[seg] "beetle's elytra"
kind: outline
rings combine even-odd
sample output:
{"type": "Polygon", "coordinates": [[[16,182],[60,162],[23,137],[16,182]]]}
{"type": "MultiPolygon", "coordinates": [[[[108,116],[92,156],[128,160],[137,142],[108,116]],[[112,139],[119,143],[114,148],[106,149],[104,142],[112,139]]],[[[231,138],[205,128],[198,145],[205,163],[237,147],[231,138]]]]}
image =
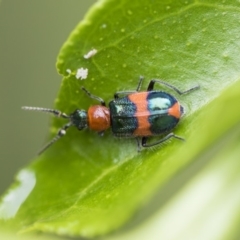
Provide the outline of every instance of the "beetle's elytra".
{"type": "Polygon", "coordinates": [[[180,104],[176,98],[170,94],[159,90],[153,90],[155,83],[161,84],[173,90],[181,95],[188,93],[199,88],[198,85],[191,88],[185,91],[181,91],[177,88],[163,81],[154,79],[150,81],[148,86],[147,91],[140,91],[143,79],[141,76],[138,85],[136,91],[127,91],[115,92],[113,100],[109,102],[109,108],[107,107],[103,99],[90,93],[83,86],[82,89],[91,98],[100,102],[100,105],[91,106],[87,111],[78,109],[69,115],[65,114],[58,110],[35,107],[23,107],[23,109],[47,112],[59,117],[65,118],[69,120],[58,132],[55,138],[52,139],[39,153],[39,154],[44,151],[60,138],[66,134],[66,130],[71,126],[75,126],[79,130],[89,128],[97,132],[101,135],[110,127],[114,136],[119,137],[133,137],[137,139],[138,147],[138,151],[142,147],[150,147],[161,143],[173,137],[181,140],[185,140],[183,138],[176,135],[172,132],[173,128],[177,125],[184,112],[184,108],[180,104]],[[160,135],[163,137],[152,143],[147,143],[148,138],[156,135],[160,135]]]}

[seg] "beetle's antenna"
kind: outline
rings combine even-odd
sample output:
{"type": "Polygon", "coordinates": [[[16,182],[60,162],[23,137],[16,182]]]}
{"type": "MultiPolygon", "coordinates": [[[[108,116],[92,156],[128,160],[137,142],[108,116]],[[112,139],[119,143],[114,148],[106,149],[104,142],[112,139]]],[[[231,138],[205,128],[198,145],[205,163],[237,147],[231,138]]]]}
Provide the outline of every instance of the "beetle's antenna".
{"type": "MultiPolygon", "coordinates": [[[[37,111],[49,113],[55,115],[56,117],[69,118],[71,117],[67,115],[58,110],[45,108],[38,107],[34,107],[24,106],[21,108],[24,110],[37,111]]],[[[47,149],[54,143],[66,134],[66,130],[72,125],[72,122],[69,122],[60,129],[55,137],[39,151],[38,154],[39,155],[41,154],[47,149]]]]}
{"type": "Polygon", "coordinates": [[[70,122],[69,122],[60,129],[55,137],[40,150],[37,154],[39,155],[41,154],[47,149],[54,143],[66,134],[66,130],[73,124],[70,122]]]}
{"type": "Polygon", "coordinates": [[[43,108],[39,107],[35,107],[23,106],[22,108],[23,110],[38,111],[43,112],[50,113],[56,116],[56,117],[69,118],[69,116],[64,113],[61,112],[61,111],[53,109],[43,108]]]}

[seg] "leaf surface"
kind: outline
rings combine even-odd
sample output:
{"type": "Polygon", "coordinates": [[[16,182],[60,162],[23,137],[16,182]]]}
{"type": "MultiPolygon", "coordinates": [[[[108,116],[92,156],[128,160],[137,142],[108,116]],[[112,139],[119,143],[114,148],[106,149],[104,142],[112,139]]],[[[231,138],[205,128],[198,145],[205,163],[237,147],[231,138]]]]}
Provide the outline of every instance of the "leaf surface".
{"type": "MultiPolygon", "coordinates": [[[[239,88],[240,62],[240,14],[240,4],[235,1],[220,2],[211,0],[201,1],[150,1],[138,0],[130,1],[102,0],[95,4],[82,22],[77,26],[61,49],[57,62],[57,68],[60,74],[64,76],[55,107],[66,113],[70,113],[79,108],[86,109],[97,102],[87,97],[80,87],[84,85],[91,93],[100,97],[109,103],[116,91],[135,90],[140,75],[146,77],[142,89],[146,89],[149,80],[154,78],[163,80],[183,90],[199,84],[202,89],[180,97],[174,92],[161,86],[155,87],[175,95],[186,109],[186,114],[174,132],[187,139],[186,144],[174,139],[158,147],[137,153],[136,142],[132,139],[115,139],[108,131],[102,138],[89,130],[80,132],[73,128],[68,130],[67,135],[60,140],[18,174],[18,185],[14,185],[3,198],[0,207],[0,217],[6,220],[6,226],[14,225],[22,232],[37,230],[67,235],[79,235],[89,237],[108,233],[127,223],[136,211],[146,204],[156,191],[172,180],[177,173],[188,166],[217,140],[238,123],[240,113],[237,101],[230,101],[232,92],[225,93],[224,90],[234,84],[236,92],[239,88]],[[219,100],[219,106],[215,108],[213,116],[204,115],[210,102],[218,100],[222,94],[226,94],[226,102],[219,100]],[[75,79],[78,68],[89,69],[88,79],[82,81],[75,79]],[[93,49],[97,50],[96,55],[88,59],[82,57],[93,49]],[[16,196],[10,202],[6,202],[11,195],[16,196]],[[212,127],[201,131],[210,122],[212,127]],[[204,116],[200,122],[199,116],[204,116]],[[12,213],[9,209],[15,209],[12,213]]],[[[51,138],[65,122],[61,119],[54,119],[51,128],[51,138]]],[[[169,190],[175,189],[175,185],[169,184],[169,190]]],[[[160,196],[159,201],[164,201],[164,196],[160,196]]]]}

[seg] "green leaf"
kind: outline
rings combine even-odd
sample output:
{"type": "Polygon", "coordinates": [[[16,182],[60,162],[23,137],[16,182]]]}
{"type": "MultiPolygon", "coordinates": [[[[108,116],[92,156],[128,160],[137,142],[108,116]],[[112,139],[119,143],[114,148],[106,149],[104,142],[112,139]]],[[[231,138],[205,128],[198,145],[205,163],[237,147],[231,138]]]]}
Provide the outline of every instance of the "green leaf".
{"type": "MultiPolygon", "coordinates": [[[[220,2],[211,0],[205,1],[150,1],[136,0],[130,1],[102,0],[95,4],[82,22],[76,28],[62,48],[57,61],[58,70],[64,77],[56,103],[56,108],[69,114],[78,108],[87,109],[89,105],[96,103],[79,89],[83,85],[93,94],[101,97],[107,102],[111,100],[115,91],[135,90],[140,75],[146,76],[142,89],[146,89],[149,79],[159,78],[183,90],[199,84],[202,88],[188,95],[177,97],[188,111],[174,132],[187,139],[186,144],[174,139],[158,147],[137,153],[136,141],[129,139],[114,139],[109,131],[102,138],[89,130],[79,132],[75,129],[69,129],[68,134],[57,142],[27,168],[20,171],[17,183],[3,196],[0,208],[0,217],[5,220],[2,224],[9,228],[13,227],[22,232],[41,231],[67,235],[94,236],[108,233],[129,222],[135,212],[145,206],[158,190],[167,186],[170,192],[176,191],[193,177],[191,174],[177,184],[171,181],[184,169],[190,168],[198,157],[206,158],[205,153],[222,137],[239,122],[240,113],[238,100],[240,92],[239,79],[240,17],[239,13],[240,5],[234,1],[220,2]],[[87,68],[89,72],[87,79],[83,81],[77,80],[75,76],[78,68],[87,68]],[[92,49],[96,49],[98,54],[88,59],[82,57],[92,49]],[[227,91],[223,91],[232,85],[234,86],[227,91]]],[[[54,119],[51,129],[51,139],[65,122],[60,119],[54,119]]],[[[163,195],[159,195],[157,200],[164,205],[169,200],[163,195]]],[[[162,89],[175,95],[175,92],[157,85],[156,89],[162,89]]],[[[152,211],[146,207],[148,214],[152,211]]],[[[233,166],[238,163],[233,160],[233,166]]]]}

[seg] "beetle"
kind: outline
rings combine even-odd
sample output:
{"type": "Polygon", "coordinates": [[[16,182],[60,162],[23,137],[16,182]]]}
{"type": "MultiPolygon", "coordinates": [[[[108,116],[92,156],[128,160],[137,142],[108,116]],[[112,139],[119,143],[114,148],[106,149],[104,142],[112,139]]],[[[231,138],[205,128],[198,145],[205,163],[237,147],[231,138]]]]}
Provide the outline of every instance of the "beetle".
{"type": "Polygon", "coordinates": [[[160,144],[171,138],[175,138],[181,140],[185,140],[182,137],[175,135],[172,131],[178,123],[184,112],[184,108],[175,97],[170,94],[160,90],[154,90],[155,82],[173,90],[180,95],[189,93],[199,88],[199,84],[185,91],[181,91],[174,86],[161,80],[155,79],[150,80],[149,84],[146,91],[140,91],[143,80],[142,75],[135,91],[119,91],[114,94],[114,99],[109,102],[109,107],[106,107],[105,101],[101,98],[92,94],[82,86],[82,90],[91,98],[96,100],[101,104],[90,106],[87,111],[79,109],[68,115],[58,110],[45,108],[25,106],[21,109],[45,112],[50,113],[58,117],[64,118],[70,121],[60,129],[57,134],[39,153],[40,154],[48,148],[55,142],[66,134],[66,131],[69,127],[74,126],[79,130],[89,128],[99,133],[99,135],[103,135],[106,129],[111,128],[113,135],[117,137],[131,137],[136,138],[139,152],[143,146],[145,148],[160,144]],[[154,136],[158,136],[159,135],[163,137],[152,143],[147,142],[148,138],[154,136]]]}

